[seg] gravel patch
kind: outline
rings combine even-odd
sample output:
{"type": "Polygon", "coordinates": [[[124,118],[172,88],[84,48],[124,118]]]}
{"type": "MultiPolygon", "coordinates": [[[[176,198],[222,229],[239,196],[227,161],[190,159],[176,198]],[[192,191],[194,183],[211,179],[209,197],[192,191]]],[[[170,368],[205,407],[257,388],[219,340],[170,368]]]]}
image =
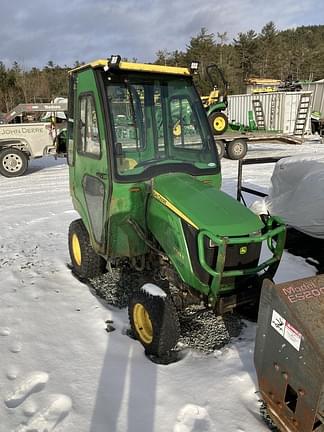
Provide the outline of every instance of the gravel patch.
{"type": "MultiPolygon", "coordinates": [[[[223,316],[215,316],[213,312],[200,306],[191,306],[179,314],[179,318],[181,334],[176,349],[178,351],[189,348],[204,353],[211,353],[215,350],[221,348],[230,342],[231,338],[239,336],[244,325],[239,315],[235,313],[228,313],[223,316]]],[[[143,276],[139,273],[131,272],[127,266],[113,269],[112,273],[106,273],[96,278],[90,280],[91,287],[95,289],[97,295],[105,300],[109,304],[119,308],[125,308],[128,304],[128,299],[132,292],[140,286],[143,280],[143,276]]]]}
{"type": "Polygon", "coordinates": [[[268,427],[272,432],[280,432],[280,431],[275,424],[271,418],[268,411],[266,404],[261,400],[259,400],[260,406],[260,413],[263,420],[268,427]]]}
{"type": "Polygon", "coordinates": [[[244,324],[239,315],[232,313],[228,313],[222,316],[217,316],[210,310],[206,310],[196,306],[192,306],[183,311],[179,316],[181,334],[178,345],[190,348],[205,353],[211,353],[216,350],[221,348],[230,342],[231,338],[239,336],[244,325],[244,324]]]}
{"type": "Polygon", "coordinates": [[[124,267],[112,269],[112,273],[108,272],[97,277],[89,280],[91,287],[95,289],[96,293],[100,298],[104,299],[107,303],[120,309],[127,307],[128,303],[128,299],[131,294],[138,286],[138,278],[136,274],[130,272],[126,266],[124,267]]]}

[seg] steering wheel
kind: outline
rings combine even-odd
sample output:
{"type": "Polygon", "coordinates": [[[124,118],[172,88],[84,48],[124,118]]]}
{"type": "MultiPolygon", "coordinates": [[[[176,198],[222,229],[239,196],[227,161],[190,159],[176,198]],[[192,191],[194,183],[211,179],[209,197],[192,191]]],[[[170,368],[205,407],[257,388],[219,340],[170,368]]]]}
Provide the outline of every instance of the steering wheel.
{"type": "Polygon", "coordinates": [[[153,162],[157,162],[160,160],[158,159],[149,159],[147,160],[141,161],[137,163],[136,167],[139,167],[149,165],[153,162]]]}

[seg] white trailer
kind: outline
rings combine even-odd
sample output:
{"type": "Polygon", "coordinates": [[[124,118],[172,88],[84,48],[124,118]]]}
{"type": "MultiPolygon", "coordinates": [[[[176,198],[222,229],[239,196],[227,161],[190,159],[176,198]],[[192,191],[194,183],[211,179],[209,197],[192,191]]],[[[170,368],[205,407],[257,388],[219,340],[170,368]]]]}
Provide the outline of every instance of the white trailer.
{"type": "Polygon", "coordinates": [[[248,150],[248,143],[282,143],[298,145],[302,144],[304,141],[304,137],[280,133],[268,132],[260,130],[261,131],[247,132],[239,132],[232,131],[219,136],[215,136],[216,148],[221,159],[224,155],[230,159],[237,160],[244,158],[248,150]]]}
{"type": "Polygon", "coordinates": [[[301,92],[277,92],[258,94],[232,95],[228,97],[228,105],[227,112],[230,122],[234,126],[239,125],[241,130],[236,130],[229,131],[222,135],[214,136],[219,154],[222,157],[225,153],[229,159],[240,159],[244,157],[248,150],[248,143],[257,142],[262,143],[275,142],[293,144],[302,144],[306,136],[311,133],[310,118],[312,96],[312,92],[306,91],[301,92]],[[246,132],[250,129],[254,129],[253,132],[246,132]]]}

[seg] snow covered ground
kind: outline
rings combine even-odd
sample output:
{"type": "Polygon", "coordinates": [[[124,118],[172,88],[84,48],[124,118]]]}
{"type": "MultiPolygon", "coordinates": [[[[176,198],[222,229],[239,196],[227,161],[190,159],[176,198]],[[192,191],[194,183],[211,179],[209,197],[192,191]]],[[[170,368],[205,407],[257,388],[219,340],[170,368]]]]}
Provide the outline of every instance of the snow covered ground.
{"type": "MultiPolygon", "coordinates": [[[[0,321],[0,432],[63,432],[260,432],[268,430],[260,418],[253,359],[255,324],[248,323],[241,336],[222,349],[208,355],[188,350],[182,360],[167,366],[154,364],[146,358],[139,343],[125,335],[128,324],[127,311],[113,308],[95,296],[89,288],[73,277],[68,267],[67,233],[70,222],[78,217],[72,207],[68,189],[68,171],[65,161],[48,158],[32,162],[25,177],[9,179],[0,176],[0,203],[1,219],[0,242],[0,284],[1,288],[0,321]],[[106,333],[106,320],[113,320],[116,331],[106,333]]],[[[275,280],[282,281],[315,274],[315,269],[301,258],[285,253],[275,280]]],[[[249,157],[282,153],[315,152],[324,153],[324,145],[314,144],[299,146],[258,144],[250,146],[249,157]]],[[[267,189],[273,165],[264,165],[256,167],[244,167],[245,177],[249,184],[267,189]]],[[[222,163],[224,191],[235,194],[237,162],[224,159],[222,163]]]]}

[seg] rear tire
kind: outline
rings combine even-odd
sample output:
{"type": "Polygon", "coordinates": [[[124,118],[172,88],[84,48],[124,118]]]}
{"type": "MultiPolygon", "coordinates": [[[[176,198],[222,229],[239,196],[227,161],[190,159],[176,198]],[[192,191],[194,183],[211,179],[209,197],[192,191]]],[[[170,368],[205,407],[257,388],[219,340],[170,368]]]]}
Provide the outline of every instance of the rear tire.
{"type": "Polygon", "coordinates": [[[220,159],[222,159],[224,157],[225,151],[225,144],[223,140],[216,140],[216,146],[219,158],[220,159]]]}
{"type": "Polygon", "coordinates": [[[105,260],[95,252],[90,243],[89,235],[85,226],[81,219],[79,219],[74,221],[70,224],[68,236],[69,250],[74,273],[81,279],[89,279],[100,275],[105,272],[105,260]]]}
{"type": "Polygon", "coordinates": [[[246,140],[242,139],[236,139],[226,144],[228,145],[226,147],[226,152],[229,159],[236,160],[243,159],[247,153],[248,149],[247,145],[246,140]]]}
{"type": "MultiPolygon", "coordinates": [[[[147,354],[154,355],[159,357],[168,353],[176,344],[180,335],[180,325],[175,307],[171,299],[168,295],[153,295],[144,288],[149,284],[145,284],[141,289],[133,293],[129,301],[128,313],[131,327],[136,337],[144,347],[147,354]]],[[[161,289],[153,285],[157,289],[164,293],[161,289]]]]}
{"type": "Polygon", "coordinates": [[[213,134],[215,135],[219,135],[223,134],[226,130],[228,126],[228,119],[226,115],[222,112],[214,112],[209,115],[208,119],[212,129],[213,134]]]}
{"type": "Polygon", "coordinates": [[[20,150],[15,148],[7,148],[0,151],[0,172],[3,176],[8,177],[15,177],[22,176],[26,171],[28,167],[28,159],[27,155],[20,150]]]}

